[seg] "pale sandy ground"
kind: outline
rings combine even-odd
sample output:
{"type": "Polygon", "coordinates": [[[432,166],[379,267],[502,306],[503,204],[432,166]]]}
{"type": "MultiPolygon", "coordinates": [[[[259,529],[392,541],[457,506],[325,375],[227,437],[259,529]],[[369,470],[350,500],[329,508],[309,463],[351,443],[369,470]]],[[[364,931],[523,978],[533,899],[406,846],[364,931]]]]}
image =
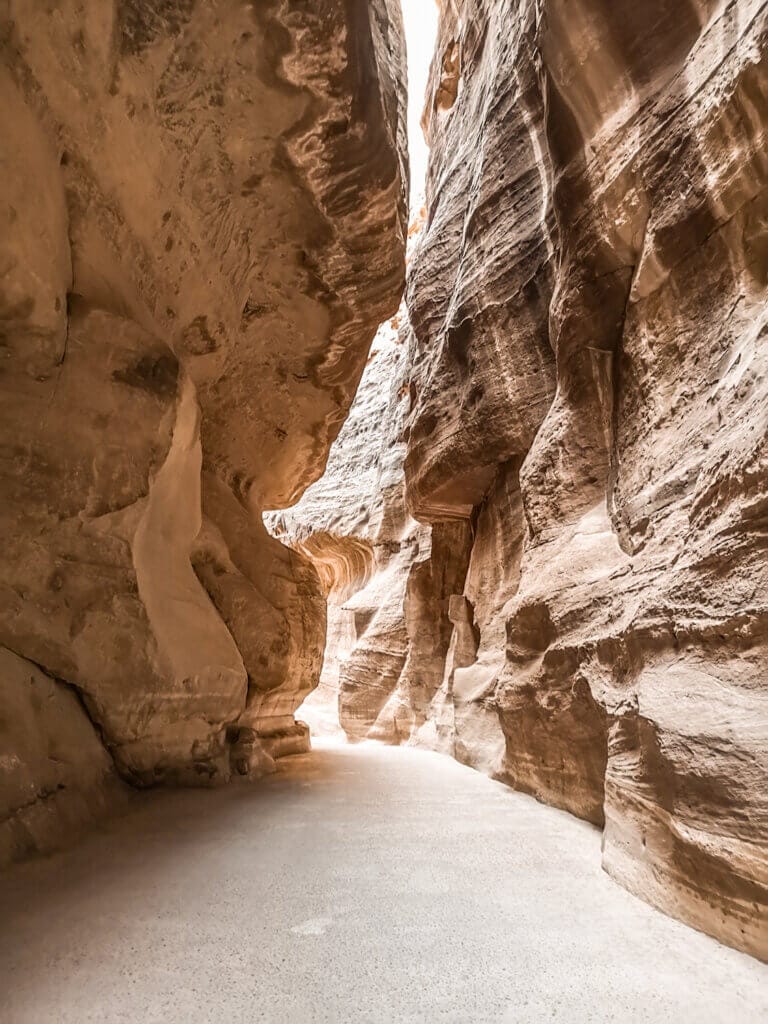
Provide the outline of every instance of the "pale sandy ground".
{"type": "Polygon", "coordinates": [[[514,792],[440,755],[368,745],[336,746],[282,761],[280,773],[264,781],[220,790],[148,794],[138,808],[65,853],[14,869],[0,882],[0,1021],[4,1024],[149,1024],[328,1022],[612,1022],[654,1024],[748,1024],[768,1021],[768,968],[657,913],[616,886],[599,870],[599,832],[514,792]]]}
{"type": "Polygon", "coordinates": [[[346,737],[339,723],[338,706],[338,690],[333,686],[321,681],[320,685],[307,697],[296,713],[296,717],[308,725],[315,745],[332,739],[342,742],[346,742],[346,737]]]}

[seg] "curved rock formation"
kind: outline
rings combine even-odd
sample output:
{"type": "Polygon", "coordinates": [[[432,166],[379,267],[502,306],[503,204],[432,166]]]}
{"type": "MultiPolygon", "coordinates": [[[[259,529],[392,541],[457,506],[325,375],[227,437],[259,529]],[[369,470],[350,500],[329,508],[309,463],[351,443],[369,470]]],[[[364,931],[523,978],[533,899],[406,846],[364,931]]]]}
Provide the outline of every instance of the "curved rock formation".
{"type": "Polygon", "coordinates": [[[266,533],[261,513],[290,506],[319,474],[350,406],[376,325],[394,312],[402,288],[405,221],[403,50],[397,0],[265,0],[259,3],[127,0],[5,0],[0,16],[2,450],[0,649],[0,859],[43,848],[119,795],[121,782],[213,782],[262,769],[269,758],[306,742],[292,713],[318,679],[327,596],[332,611],[326,685],[338,687],[341,722],[349,735],[434,746],[604,829],[603,863],[612,876],[650,902],[737,947],[768,959],[768,145],[768,14],[764,0],[444,0],[424,119],[431,150],[424,230],[413,256],[401,326],[381,334],[325,477],[293,510],[267,519],[291,550],[266,533]]]}
{"type": "MultiPolygon", "coordinates": [[[[423,634],[423,603],[393,589],[381,566],[366,586],[400,631],[371,651],[354,693],[366,732],[440,747],[516,787],[604,827],[603,863],[615,879],[654,904],[737,947],[768,958],[768,560],[766,553],[768,494],[768,147],[768,13],[760,0],[649,0],[644,4],[586,0],[445,0],[423,119],[431,150],[425,228],[409,268],[407,299],[413,330],[398,385],[411,406],[403,433],[407,508],[432,536],[429,571],[433,580],[448,570],[457,587],[431,606],[451,635],[437,658],[418,664],[418,649],[402,639],[423,634]],[[397,687],[399,729],[371,727],[394,656],[428,685],[397,687]],[[436,554],[435,536],[459,524],[471,537],[436,554]]],[[[355,523],[336,522],[334,544],[360,533],[355,523]]],[[[381,436],[370,438],[369,461],[380,457],[381,436]]]]}
{"type": "Polygon", "coordinates": [[[406,510],[403,468],[407,432],[404,427],[412,396],[403,382],[407,371],[406,346],[410,330],[405,307],[390,324],[383,325],[376,337],[351,412],[331,452],[326,472],[292,509],[268,518],[273,533],[313,560],[328,595],[328,639],[322,679],[324,701],[337,700],[340,724],[350,739],[376,738],[395,743],[409,738],[426,720],[427,709],[441,682],[451,630],[447,614],[450,595],[462,587],[470,529],[465,522],[445,523],[432,528],[416,521],[406,510]]]}
{"type": "MultiPolygon", "coordinates": [[[[141,785],[164,781],[208,783],[260,767],[266,752],[281,753],[306,741],[292,713],[317,680],[324,637],[324,599],[312,565],[265,534],[260,512],[293,502],[320,472],[354,393],[374,330],[397,307],[403,282],[406,199],[403,42],[396,0],[250,3],[130,0],[48,3],[11,0],[0,7],[0,109],[3,183],[0,199],[1,482],[0,643],[26,661],[31,687],[2,707],[0,755],[25,782],[4,788],[0,817],[13,824],[35,786],[47,791],[49,771],[19,738],[20,722],[36,716],[36,688],[62,703],[62,716],[84,718],[70,733],[91,731],[90,717],[123,778],[141,785]],[[54,679],[76,688],[79,702],[54,679]]],[[[99,778],[105,755],[92,741],[92,779],[99,778]]],[[[15,688],[17,659],[5,682],[15,688]]]]}
{"type": "Polygon", "coordinates": [[[409,277],[408,301],[416,339],[411,380],[417,395],[405,465],[409,506],[421,520],[471,514],[476,529],[461,613],[478,633],[476,658],[461,655],[448,685],[456,752],[530,793],[605,826],[603,864],[616,879],[659,906],[743,949],[768,956],[768,694],[766,512],[768,497],[768,361],[766,357],[768,21],[764,4],[750,0],[623,3],[458,0],[444,5],[425,118],[431,148],[427,226],[409,277]]]}

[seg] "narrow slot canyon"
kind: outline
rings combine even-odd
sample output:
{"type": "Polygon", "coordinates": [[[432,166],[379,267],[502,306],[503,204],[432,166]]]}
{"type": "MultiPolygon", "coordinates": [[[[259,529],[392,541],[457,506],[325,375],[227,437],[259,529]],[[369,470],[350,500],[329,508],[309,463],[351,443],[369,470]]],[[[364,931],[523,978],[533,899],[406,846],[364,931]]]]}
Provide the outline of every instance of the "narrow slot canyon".
{"type": "Polygon", "coordinates": [[[740,0],[0,0],[0,954],[0,1024],[426,1022],[759,1024],[768,1014],[768,1],[740,0]]]}

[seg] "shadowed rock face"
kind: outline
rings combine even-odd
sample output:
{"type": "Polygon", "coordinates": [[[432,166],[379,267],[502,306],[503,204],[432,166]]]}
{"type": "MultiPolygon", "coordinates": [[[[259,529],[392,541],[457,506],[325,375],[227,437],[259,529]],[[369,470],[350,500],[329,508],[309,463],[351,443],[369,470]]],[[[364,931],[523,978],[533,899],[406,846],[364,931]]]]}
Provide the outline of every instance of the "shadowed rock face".
{"type": "Polygon", "coordinates": [[[17,656],[8,684],[19,688],[18,659],[27,659],[29,680],[49,676],[2,705],[0,754],[12,764],[28,762],[24,788],[3,788],[2,819],[29,801],[37,770],[15,739],[25,700],[35,703],[34,688],[73,686],[80,698],[61,697],[69,717],[88,714],[122,777],[142,786],[160,781],[213,782],[261,767],[266,752],[280,753],[305,741],[292,713],[317,681],[324,639],[325,601],[313,566],[265,534],[260,511],[292,503],[320,473],[356,388],[374,330],[398,305],[404,273],[405,200],[404,53],[398,5],[391,0],[315,0],[306,4],[127,0],[48,3],[22,1],[0,4],[0,347],[0,521],[0,642],[17,656]]]}
{"type": "MultiPolygon", "coordinates": [[[[397,687],[399,726],[385,735],[441,748],[525,791],[604,827],[603,865],[618,881],[663,909],[737,947],[768,958],[768,629],[766,531],[768,500],[768,147],[768,15],[759,0],[623,3],[588,0],[454,0],[444,3],[423,121],[431,149],[424,232],[409,266],[407,300],[412,330],[396,384],[411,406],[402,428],[406,508],[432,535],[428,573],[462,584],[431,606],[449,632],[438,657],[420,662],[412,637],[428,604],[405,597],[382,571],[366,576],[366,592],[387,590],[399,633],[385,644],[367,645],[369,665],[355,692],[369,735],[377,735],[383,666],[397,655],[424,687],[397,687]],[[437,532],[464,523],[469,541],[435,553],[437,532]]],[[[357,524],[338,521],[339,534],[359,535],[357,524]]],[[[372,461],[383,439],[372,438],[372,461]]]]}

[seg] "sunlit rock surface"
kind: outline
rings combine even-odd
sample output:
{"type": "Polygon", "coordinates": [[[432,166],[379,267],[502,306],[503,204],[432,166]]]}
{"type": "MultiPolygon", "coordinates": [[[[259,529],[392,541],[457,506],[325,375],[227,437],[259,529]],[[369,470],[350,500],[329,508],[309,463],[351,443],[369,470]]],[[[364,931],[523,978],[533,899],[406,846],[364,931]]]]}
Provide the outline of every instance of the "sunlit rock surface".
{"type": "Polygon", "coordinates": [[[432,527],[418,523],[406,510],[404,488],[405,420],[411,403],[404,377],[409,326],[404,308],[392,322],[382,326],[376,337],[349,417],[332,449],[325,474],[292,509],[266,517],[271,531],[314,562],[328,597],[328,637],[321,687],[337,698],[339,722],[350,739],[374,738],[392,742],[406,740],[426,719],[427,709],[440,684],[451,633],[447,612],[450,595],[462,586],[470,531],[464,522],[432,527]]]}
{"type": "MultiPolygon", "coordinates": [[[[325,600],[316,574],[307,560],[266,535],[260,512],[291,503],[319,474],[350,404],[375,328],[398,307],[404,271],[405,197],[404,55],[399,9],[394,0],[238,3],[177,0],[12,1],[0,6],[0,443],[0,523],[0,643],[32,665],[29,682],[3,683],[0,749],[25,763],[30,792],[49,788],[48,770],[33,744],[15,750],[35,692],[47,688],[62,708],[61,744],[81,728],[92,738],[72,755],[79,769],[92,751],[91,778],[97,779],[110,757],[129,782],[217,782],[235,771],[262,771],[273,755],[307,744],[292,712],[317,681],[324,639],[325,600]],[[5,698],[6,684],[29,692],[5,698]]],[[[14,814],[18,798],[4,788],[0,817],[14,814]]],[[[49,708],[39,727],[55,735],[56,714],[49,708]]]]}

